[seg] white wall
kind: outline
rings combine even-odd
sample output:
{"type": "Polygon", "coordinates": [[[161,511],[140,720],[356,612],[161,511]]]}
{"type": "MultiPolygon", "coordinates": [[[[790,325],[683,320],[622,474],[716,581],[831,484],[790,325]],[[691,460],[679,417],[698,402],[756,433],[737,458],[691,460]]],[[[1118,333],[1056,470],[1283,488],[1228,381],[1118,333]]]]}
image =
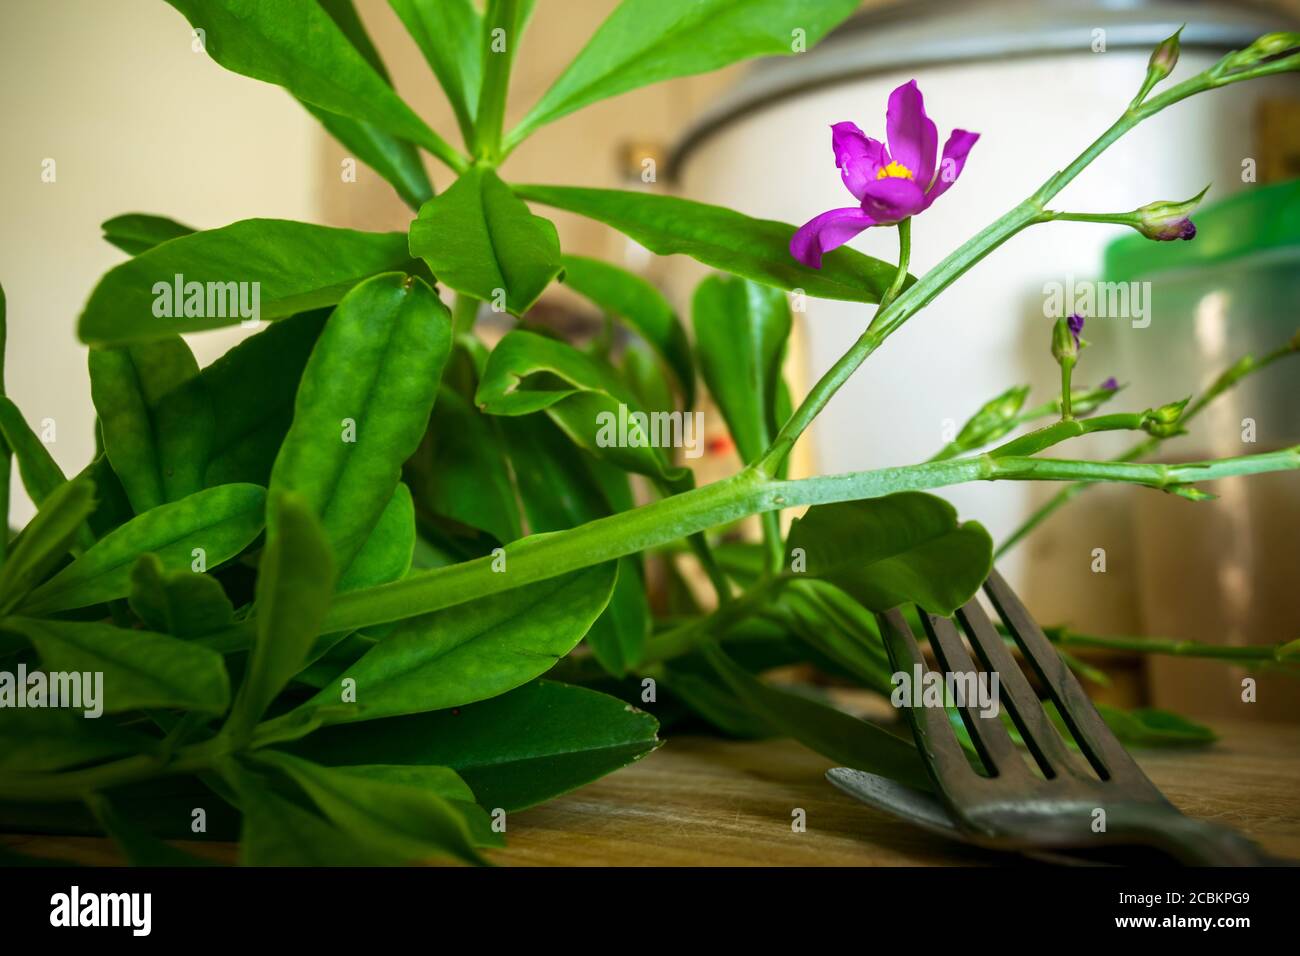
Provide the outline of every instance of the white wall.
{"type": "MultiPolygon", "coordinates": [[[[319,143],[314,120],[282,90],[228,72],[191,47],[190,26],[178,12],[161,0],[41,0],[0,4],[0,108],[4,145],[0,152],[0,280],[8,297],[7,391],[33,425],[48,417],[57,423],[52,454],[68,474],[80,469],[93,453],[93,422],[85,350],[75,339],[75,321],[98,277],[125,257],[101,239],[100,222],[127,211],[164,214],[197,227],[210,228],[253,216],[317,220],[316,152],[319,143]],[[56,181],[42,183],[42,162],[55,160],[56,181]]],[[[202,365],[227,349],[238,330],[197,335],[190,340],[202,365]]],[[[21,524],[33,513],[14,471],[13,523],[21,524]]]]}

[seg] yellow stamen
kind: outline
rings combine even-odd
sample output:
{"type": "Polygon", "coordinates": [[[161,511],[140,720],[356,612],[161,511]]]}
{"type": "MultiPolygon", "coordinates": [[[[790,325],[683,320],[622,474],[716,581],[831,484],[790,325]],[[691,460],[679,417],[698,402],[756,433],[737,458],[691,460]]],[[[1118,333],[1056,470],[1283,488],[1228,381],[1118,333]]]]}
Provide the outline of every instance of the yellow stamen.
{"type": "Polygon", "coordinates": [[[912,171],[905,166],[895,161],[891,161],[888,165],[879,169],[877,173],[877,179],[891,178],[914,179],[914,175],[912,171]]]}

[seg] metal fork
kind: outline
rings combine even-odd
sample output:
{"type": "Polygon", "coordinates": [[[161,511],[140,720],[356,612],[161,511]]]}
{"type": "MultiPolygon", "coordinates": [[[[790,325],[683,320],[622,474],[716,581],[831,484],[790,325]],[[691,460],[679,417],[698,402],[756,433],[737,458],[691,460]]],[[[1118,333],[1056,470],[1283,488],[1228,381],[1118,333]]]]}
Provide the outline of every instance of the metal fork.
{"type": "MultiPolygon", "coordinates": [[[[1102,847],[1149,847],[1191,865],[1251,865],[1276,863],[1245,837],[1226,827],[1185,816],[1164,798],[1110,731],[1071,671],[1002,577],[994,570],[983,588],[1036,678],[1045,688],[1079,750],[1073,752],[1050,719],[1041,701],[976,598],[959,609],[955,616],[986,672],[999,674],[1001,699],[1025,744],[1033,766],[1015,744],[999,716],[983,716],[974,700],[958,708],[984,771],[972,766],[943,707],[909,707],[906,712],[932,781],[965,840],[992,848],[1028,851],[1087,851],[1102,847]]],[[[977,670],[956,627],[949,619],[921,613],[941,673],[973,673],[977,670]]],[[[927,670],[920,646],[899,608],[881,615],[882,636],[895,671],[927,670]]]]}

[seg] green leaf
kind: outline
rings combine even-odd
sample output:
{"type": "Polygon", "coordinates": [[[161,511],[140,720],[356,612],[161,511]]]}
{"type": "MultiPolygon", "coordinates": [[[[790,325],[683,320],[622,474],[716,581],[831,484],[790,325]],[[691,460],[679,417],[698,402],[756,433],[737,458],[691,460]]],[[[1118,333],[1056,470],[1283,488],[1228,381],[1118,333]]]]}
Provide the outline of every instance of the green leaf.
{"type": "MultiPolygon", "coordinates": [[[[650,445],[656,432],[672,440],[674,433],[666,415],[657,425],[638,406],[636,398],[612,367],[566,343],[519,329],[509,332],[491,352],[475,399],[489,414],[509,416],[524,415],[543,410],[578,446],[620,467],[672,484],[685,478],[685,469],[671,467],[661,448],[650,445]]],[[[693,426],[693,419],[683,423],[693,426]]]]}
{"type": "Polygon", "coordinates": [[[893,281],[897,266],[857,253],[845,246],[825,255],[821,270],[807,268],[792,257],[788,247],[796,227],[784,223],[752,218],[725,208],[654,193],[558,186],[518,185],[512,187],[521,198],[565,209],[612,226],[658,255],[684,254],[714,268],[784,290],[801,290],[810,297],[876,303],[893,281]]]}
{"type": "Polygon", "coordinates": [[[338,302],[350,288],[369,276],[413,265],[401,233],[368,233],[283,220],[251,219],[177,238],[141,253],[106,273],[92,292],[79,321],[78,334],[86,344],[111,345],[227,326],[256,318],[267,322],[338,302]],[[176,292],[177,276],[182,276],[180,295],[176,292]]]}
{"type": "Polygon", "coordinates": [[[617,560],[617,579],[607,609],[593,625],[587,636],[587,642],[599,662],[611,676],[620,677],[641,663],[650,629],[650,614],[640,570],[636,558],[626,557],[617,560]]]}
{"type": "Polygon", "coordinates": [[[89,362],[92,396],[99,417],[105,451],[136,513],[141,513],[169,501],[176,501],[202,489],[215,431],[214,409],[202,383],[194,356],[180,336],[176,335],[120,348],[90,350],[89,362]]]}
{"type": "Polygon", "coordinates": [[[339,684],[326,688],[295,711],[266,725],[265,736],[274,740],[281,728],[300,728],[317,721],[324,725],[376,719],[460,706],[504,693],[544,673],[577,645],[607,604],[614,584],[613,565],[603,565],[513,589],[486,600],[470,602],[403,621],[339,678],[355,682],[355,702],[340,703],[339,684]]]}
{"type": "MultiPolygon", "coordinates": [[[[412,142],[390,133],[380,126],[321,109],[306,102],[304,107],[347,149],[386,179],[413,209],[433,196],[433,188],[424,169],[418,150],[412,142]]],[[[392,83],[379,55],[363,26],[351,0],[319,0],[320,4],[352,45],[391,89],[392,83]]]]}
{"type": "Polygon", "coordinates": [[[418,784],[411,778],[397,781],[369,767],[327,768],[275,750],[257,753],[257,762],[275,768],[290,777],[335,824],[363,842],[412,860],[449,856],[470,863],[483,863],[475,848],[474,830],[467,816],[468,804],[463,800],[447,798],[445,773],[432,773],[436,768],[426,768],[418,784]]]}
{"type": "Polygon", "coordinates": [[[260,717],[297,671],[302,669],[317,638],[334,589],[336,570],[329,543],[308,502],[298,494],[281,492],[275,502],[277,521],[269,535],[259,568],[255,608],[256,637],[248,662],[248,668],[225,729],[236,740],[245,740],[260,717]]]}
{"type": "Polygon", "coordinates": [[[144,554],[139,557],[131,571],[129,601],[130,607],[148,629],[182,638],[195,638],[234,626],[234,610],[220,583],[213,577],[188,570],[166,571],[156,554],[144,554]]]}
{"type": "Polygon", "coordinates": [[[486,0],[483,18],[482,66],[483,76],[475,119],[476,138],[479,154],[497,161],[502,155],[503,127],[509,78],[515,55],[534,6],[535,0],[486,0]]]}
{"type": "Polygon", "coordinates": [[[451,316],[424,280],[392,273],[368,279],[347,295],[330,318],[315,345],[299,385],[292,424],[275,461],[269,488],[271,494],[291,490],[302,494],[321,520],[339,567],[349,567],[396,491],[403,463],[415,451],[425,431],[451,344],[451,316]]]}
{"type": "Polygon", "coordinates": [[[135,866],[166,867],[215,865],[210,862],[194,856],[166,843],[119,814],[107,797],[99,793],[91,793],[84,799],[100,824],[123,852],[129,864],[135,866]]]}
{"type": "Polygon", "coordinates": [[[734,277],[711,276],[696,288],[692,309],[696,343],[696,354],[706,385],[718,405],[744,462],[750,464],[763,455],[777,431],[776,408],[786,344],[791,330],[791,317],[785,295],[772,288],[734,277]]]}
{"type": "Polygon", "coordinates": [[[872,772],[923,790],[930,790],[929,780],[919,753],[912,744],[877,727],[810,698],[767,685],[738,665],[715,643],[710,643],[701,650],[725,684],[775,730],[793,737],[820,754],[851,768],[872,772]]]}
{"type": "Polygon", "coordinates": [[[0,570],[0,616],[8,613],[30,593],[68,552],[75,538],[94,509],[94,485],[86,478],[62,484],[45,499],[36,515],[13,543],[12,549],[0,570]]]}
{"type": "Polygon", "coordinates": [[[129,732],[108,720],[85,718],[82,712],[65,708],[6,708],[0,727],[0,771],[41,772],[57,771],[143,751],[155,743],[149,738],[129,732]]]}
{"type": "Polygon", "coordinates": [[[230,687],[222,656],[213,650],[163,634],[118,628],[100,622],[83,622],[10,617],[4,620],[4,629],[21,634],[34,646],[46,671],[102,674],[102,699],[95,702],[107,714],[153,707],[174,707],[215,714],[224,712],[229,703],[230,687]]]}
{"type": "Polygon", "coordinates": [[[617,267],[594,259],[572,255],[563,257],[564,283],[600,307],[604,312],[625,322],[644,339],[671,371],[684,397],[684,405],[688,410],[694,406],[695,379],[690,347],[685,331],[671,305],[658,289],[642,278],[617,267]]]}
{"type": "Polygon", "coordinates": [[[66,478],[44,444],[28,425],[18,407],[7,397],[0,395],[0,430],[5,444],[13,453],[18,462],[19,472],[25,489],[36,505],[40,506],[52,492],[66,482],[66,478]]]}
{"type": "MultiPolygon", "coordinates": [[[[1211,728],[1169,711],[1153,708],[1140,708],[1128,710],[1097,703],[1098,710],[1108,726],[1125,745],[1155,747],[1180,746],[1202,746],[1212,743],[1219,738],[1211,728]]],[[[1046,706],[1055,711],[1054,705],[1049,702],[1046,706]]]]}
{"type": "Polygon", "coordinates": [[[482,16],[471,0],[389,0],[391,6],[415,41],[438,80],[453,109],[467,144],[472,146],[474,139],[474,125],[482,79],[483,37],[482,16]]]}
{"type": "Polygon", "coordinates": [[[242,814],[240,841],[241,864],[248,866],[390,866],[407,862],[409,855],[390,847],[377,847],[357,839],[350,833],[321,816],[313,809],[300,805],[281,793],[260,773],[231,760],[221,767],[222,777],[237,793],[242,814]]]}
{"type": "Polygon", "coordinates": [[[339,579],[337,590],[344,591],[373,586],[400,579],[410,571],[416,538],[414,507],[410,489],[400,482],[359,552],[339,579]]]}
{"type": "Polygon", "coordinates": [[[517,144],[540,126],[604,98],[675,77],[704,73],[750,57],[797,54],[811,47],[859,6],[859,0],[624,0],[508,138],[508,144],[517,144]]]}
{"type": "Polygon", "coordinates": [[[208,487],[237,481],[265,485],[269,483],[272,466],[292,422],[294,405],[301,376],[315,343],[329,315],[329,310],[314,310],[273,324],[235,346],[201,372],[201,378],[215,408],[220,408],[206,479],[208,487]]]}
{"type": "Polygon", "coordinates": [[[439,765],[453,768],[472,789],[481,806],[514,812],[550,800],[640,759],[659,746],[657,720],[621,701],[595,691],[540,679],[496,697],[461,708],[328,728],[294,743],[292,752],[328,766],[369,761],[387,764],[439,765]],[[514,728],[529,728],[521,734],[514,728]]]}
{"type": "Polygon", "coordinates": [[[522,535],[519,512],[503,446],[491,418],[444,384],[437,399],[426,435],[415,455],[405,464],[404,475],[415,490],[421,506],[429,512],[486,532],[502,543],[515,540],[522,535]]]}
{"type": "Polygon", "coordinates": [[[193,27],[205,31],[206,50],[215,61],[230,71],[281,86],[300,100],[330,112],[375,125],[395,135],[421,145],[454,166],[458,164],[454,150],[432,130],[401,99],[319,3],[304,3],[299,0],[166,0],[189,20],[193,27]]]}
{"type": "Polygon", "coordinates": [[[101,227],[106,241],[132,256],[148,250],[167,241],[194,233],[195,229],[166,217],[147,214],[124,214],[105,221],[101,227]]]}
{"type": "Polygon", "coordinates": [[[497,302],[504,296],[503,306],[514,315],[523,315],[561,270],[559,238],[551,221],[532,214],[490,168],[475,166],[459,178],[447,191],[424,204],[410,227],[409,254],[422,258],[443,285],[482,301],[497,302]]]}
{"type": "Polygon", "coordinates": [[[789,611],[789,624],[804,643],[865,686],[885,694],[892,692],[891,676],[893,672],[873,615],[847,594],[830,583],[813,579],[791,581],[781,592],[778,607],[789,611]]]}
{"type": "Polygon", "coordinates": [[[393,135],[376,126],[323,110],[305,103],[305,107],[348,152],[371,168],[393,187],[404,202],[413,209],[417,209],[434,195],[434,188],[423,165],[418,149],[409,141],[393,135]]]}
{"type": "Polygon", "coordinates": [[[189,570],[196,559],[195,549],[201,549],[206,568],[214,568],[238,554],[256,538],[262,529],[265,506],[265,490],[254,485],[230,484],[202,491],[139,515],[113,531],[29,595],[20,608],[25,615],[42,615],[96,604],[126,596],[130,591],[130,575],[137,557],[147,552],[156,553],[166,570],[189,570]]]}
{"type": "Polygon", "coordinates": [[[883,612],[901,604],[915,603],[932,613],[948,616],[975,594],[992,567],[992,541],[983,527],[975,522],[959,523],[953,506],[938,497],[918,492],[903,492],[879,498],[815,506],[793,524],[787,541],[788,568],[805,566],[808,576],[822,578],[845,590],[872,611],[883,612]]]}

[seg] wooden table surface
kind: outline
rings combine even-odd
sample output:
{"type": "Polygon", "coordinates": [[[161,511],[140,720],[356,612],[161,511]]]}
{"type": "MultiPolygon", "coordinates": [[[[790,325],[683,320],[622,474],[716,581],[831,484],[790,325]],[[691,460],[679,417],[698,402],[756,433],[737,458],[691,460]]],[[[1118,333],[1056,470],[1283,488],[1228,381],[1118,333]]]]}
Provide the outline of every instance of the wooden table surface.
{"type": "MultiPolygon", "coordinates": [[[[835,790],[822,776],[832,763],[792,741],[734,742],[697,737],[677,737],[643,760],[578,791],[508,818],[508,847],[491,855],[497,863],[511,865],[839,865],[843,866],[976,865],[998,862],[1002,857],[954,844],[896,821],[835,790]],[[791,826],[795,809],[805,810],[806,832],[794,832],[791,826]]],[[[1136,751],[1138,762],[1174,804],[1192,816],[1210,818],[1239,829],[1275,855],[1300,858],[1300,726],[1215,723],[1222,741],[1205,749],[1136,751]]],[[[18,851],[90,863],[115,863],[121,859],[108,841],[89,838],[0,836],[18,851]]],[[[181,844],[218,859],[234,861],[233,846],[181,844]]]]}

